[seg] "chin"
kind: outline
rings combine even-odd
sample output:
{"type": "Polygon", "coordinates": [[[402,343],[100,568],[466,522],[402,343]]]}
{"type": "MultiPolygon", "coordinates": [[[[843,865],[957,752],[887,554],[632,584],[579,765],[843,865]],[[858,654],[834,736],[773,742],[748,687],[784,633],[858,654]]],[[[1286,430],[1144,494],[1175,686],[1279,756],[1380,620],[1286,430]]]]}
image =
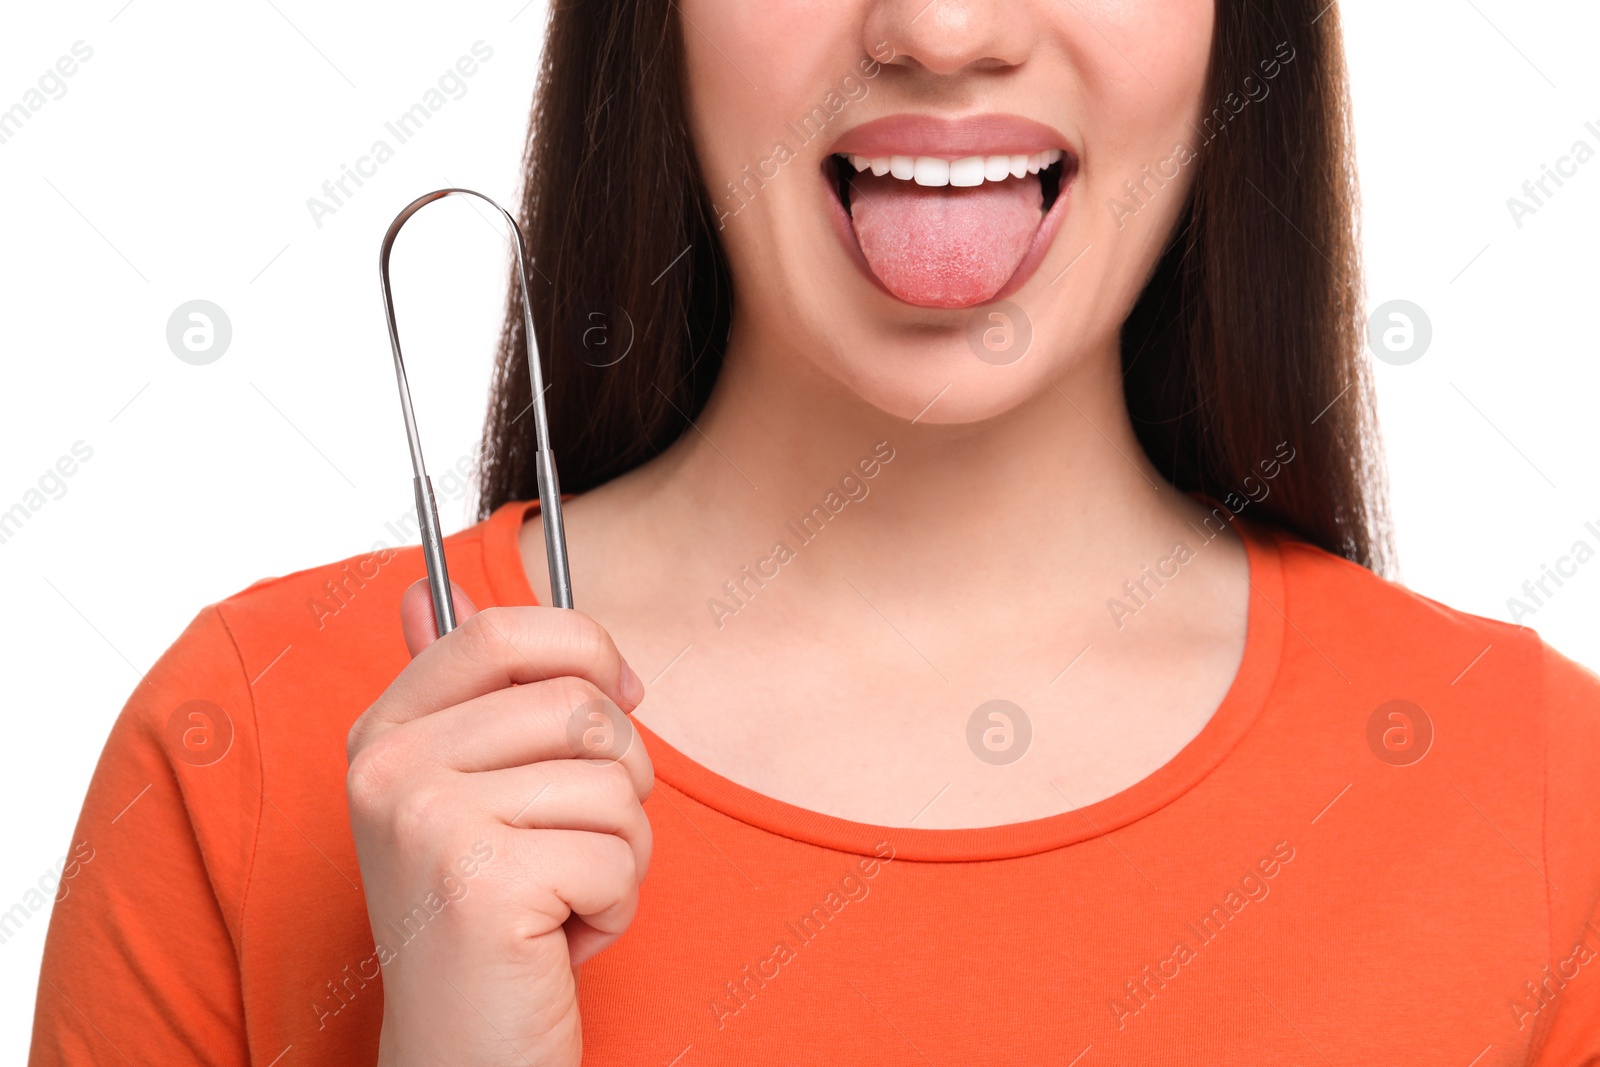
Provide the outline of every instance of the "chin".
{"type": "Polygon", "coordinates": [[[907,322],[903,316],[883,316],[883,308],[854,308],[844,329],[836,313],[824,335],[831,340],[806,352],[818,370],[864,404],[887,415],[919,425],[971,425],[1004,416],[1042,394],[1065,369],[1062,355],[1034,337],[1029,351],[1017,361],[997,365],[979,360],[972,350],[967,322],[988,309],[981,307],[957,313],[942,310],[934,322],[907,322]]]}

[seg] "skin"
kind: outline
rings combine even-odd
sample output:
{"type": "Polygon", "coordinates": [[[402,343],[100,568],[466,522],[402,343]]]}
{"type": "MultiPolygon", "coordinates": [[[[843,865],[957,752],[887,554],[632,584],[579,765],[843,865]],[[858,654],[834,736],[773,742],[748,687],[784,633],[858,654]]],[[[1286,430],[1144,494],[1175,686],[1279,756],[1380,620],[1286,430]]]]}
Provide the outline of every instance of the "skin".
{"type": "MultiPolygon", "coordinates": [[[[1187,170],[1120,226],[1106,205],[1146,165],[1170,156],[1201,109],[1213,13],[1209,0],[773,0],[683,0],[691,135],[713,190],[786,138],[798,153],[720,233],[735,276],[735,313],[723,374],[696,427],[659,458],[569,503],[565,512],[577,611],[498,607],[478,616],[458,593],[463,628],[434,645],[423,588],[408,593],[401,620],[416,659],[351,731],[350,813],[374,930],[401,914],[480,840],[497,852],[423,947],[386,965],[382,1064],[580,1062],[575,969],[627,928],[649,860],[649,755],[635,738],[620,762],[569,745],[574,707],[611,700],[687,755],[735,782],[804,808],[888,827],[971,828],[1044,817],[1100,800],[1141,781],[1197,735],[1228,690],[1244,649],[1248,577],[1243,547],[1230,532],[1203,546],[1143,609],[1115,624],[1106,602],[1193,534],[1207,510],[1165,484],[1138,447],[1121,389],[1118,332],[1183,207],[1187,170]],[[1024,115],[1057,129],[1081,159],[1066,217],[1040,268],[1011,298],[1032,324],[1033,347],[1004,367],[977,359],[966,337],[973,311],[914,308],[862,278],[829,223],[822,159],[844,128],[901,112],[1024,115]],[[1024,757],[997,767],[969,750],[966,725],[977,706],[998,697],[1022,707],[1034,734],[1024,757]],[[894,455],[813,542],[801,546],[783,530],[886,440],[894,455]],[[801,146],[784,123],[807,111],[871,54],[890,58],[821,138],[801,146]],[[795,557],[719,626],[707,604],[783,537],[795,557]],[[626,681],[625,658],[650,692],[626,681]]],[[[523,527],[521,554],[536,593],[549,602],[538,522],[523,527]]]]}
{"type": "MultiPolygon", "coordinates": [[[[733,781],[800,806],[868,823],[925,828],[980,826],[1037,818],[1103,798],[1149,775],[1201,729],[1224,694],[1242,654],[1248,583],[1242,547],[1230,536],[1205,546],[1146,609],[1117,628],[1105,601],[1192,534],[1205,509],[1170,489],[1137,445],[1121,390],[1118,334],[1184,204],[1184,189],[1172,183],[1121,227],[1106,205],[1142,167],[1169,156],[1201,110],[1213,8],[1198,0],[1076,4],[1013,1],[747,5],[730,0],[687,1],[691,130],[713,189],[786,139],[799,153],[721,232],[735,276],[736,314],[724,372],[707,410],[667,455],[567,505],[575,600],[610,631],[652,690],[639,718],[675,747],[733,781]],[[873,51],[896,56],[836,118],[841,130],[891,113],[1018,114],[1058,129],[1081,157],[1067,215],[1043,264],[1012,298],[1032,322],[1034,346],[1022,360],[999,367],[974,357],[966,328],[977,311],[912,308],[860,278],[827,221],[820,168],[834,132],[801,147],[785,123],[810,109],[873,51]],[[997,697],[1019,704],[1035,727],[1028,757],[1000,769],[972,758],[964,728],[975,707],[997,697]],[[810,545],[784,531],[884,440],[896,456],[810,545]],[[784,538],[797,556],[719,627],[706,604],[784,538]]],[[[523,558],[538,592],[546,594],[542,533],[536,521],[523,528],[523,558]]]]}

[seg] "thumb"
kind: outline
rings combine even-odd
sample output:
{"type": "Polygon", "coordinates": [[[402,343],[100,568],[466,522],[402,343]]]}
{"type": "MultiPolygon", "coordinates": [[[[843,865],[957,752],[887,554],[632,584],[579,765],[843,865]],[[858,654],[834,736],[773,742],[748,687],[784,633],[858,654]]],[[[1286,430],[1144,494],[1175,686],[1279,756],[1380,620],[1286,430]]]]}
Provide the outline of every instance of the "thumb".
{"type": "MultiPolygon", "coordinates": [[[[409,653],[414,657],[438,638],[429,581],[425,576],[413,583],[403,594],[400,609],[402,630],[409,653]]],[[[452,580],[450,584],[457,626],[479,612],[463,589],[452,580]]]]}

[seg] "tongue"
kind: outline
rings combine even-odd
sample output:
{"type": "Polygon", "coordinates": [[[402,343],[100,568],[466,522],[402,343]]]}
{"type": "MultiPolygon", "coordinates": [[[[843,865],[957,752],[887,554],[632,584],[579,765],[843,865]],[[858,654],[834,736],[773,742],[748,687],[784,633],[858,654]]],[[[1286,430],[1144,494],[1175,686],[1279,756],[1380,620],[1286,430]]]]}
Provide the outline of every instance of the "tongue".
{"type": "Polygon", "coordinates": [[[873,273],[899,299],[918,306],[954,308],[976,305],[995,296],[1015,273],[1041,223],[1042,189],[1036,174],[973,187],[927,187],[889,176],[859,172],[850,178],[851,215],[857,240],[873,273]]]}

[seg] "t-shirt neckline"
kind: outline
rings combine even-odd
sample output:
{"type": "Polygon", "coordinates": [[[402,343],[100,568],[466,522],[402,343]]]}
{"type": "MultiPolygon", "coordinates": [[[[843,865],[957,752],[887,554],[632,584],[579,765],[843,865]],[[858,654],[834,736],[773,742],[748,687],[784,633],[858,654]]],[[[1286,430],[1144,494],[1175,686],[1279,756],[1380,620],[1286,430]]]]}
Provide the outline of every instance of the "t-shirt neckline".
{"type": "MultiPolygon", "coordinates": [[[[887,841],[896,859],[926,862],[975,862],[1016,858],[1065,847],[1102,836],[1158,812],[1204,781],[1233,751],[1258,718],[1274,682],[1283,647],[1285,625],[1282,565],[1277,532],[1236,515],[1232,523],[1246,548],[1250,586],[1245,649],[1235,677],[1214,714],[1200,732],[1171,759],[1147,777],[1109,797],[1079,809],[1024,822],[965,829],[922,829],[860,823],[789,804],[728,780],[674,748],[635,718],[634,723],[649,751],[658,782],[711,809],[745,824],[783,837],[843,852],[875,856],[887,841]]],[[[504,606],[538,604],[520,554],[521,525],[538,510],[538,500],[506,502],[492,513],[483,530],[483,559],[494,603],[504,606]]],[[[1202,502],[1220,507],[1214,500],[1194,494],[1202,502]]]]}

